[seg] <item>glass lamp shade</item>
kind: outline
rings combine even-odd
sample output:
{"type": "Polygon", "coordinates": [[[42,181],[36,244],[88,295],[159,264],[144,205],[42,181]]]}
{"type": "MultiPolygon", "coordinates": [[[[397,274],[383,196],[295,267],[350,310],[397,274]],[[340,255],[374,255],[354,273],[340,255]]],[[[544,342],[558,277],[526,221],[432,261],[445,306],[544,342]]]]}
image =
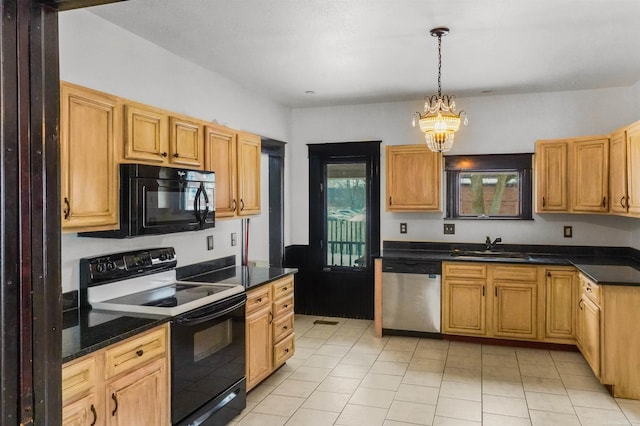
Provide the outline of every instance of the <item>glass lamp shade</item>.
{"type": "Polygon", "coordinates": [[[425,133],[426,142],[430,150],[437,152],[446,152],[450,150],[453,144],[455,133],[459,129],[461,120],[460,116],[448,111],[439,111],[436,113],[429,112],[419,118],[419,126],[421,131],[425,133]]]}

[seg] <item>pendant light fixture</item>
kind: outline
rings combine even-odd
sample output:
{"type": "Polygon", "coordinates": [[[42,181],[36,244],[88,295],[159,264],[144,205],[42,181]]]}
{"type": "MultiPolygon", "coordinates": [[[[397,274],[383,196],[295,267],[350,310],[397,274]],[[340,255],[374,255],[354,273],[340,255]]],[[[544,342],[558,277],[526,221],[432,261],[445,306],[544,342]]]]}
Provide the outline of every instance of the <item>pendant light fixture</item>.
{"type": "Polygon", "coordinates": [[[445,27],[439,27],[431,29],[430,34],[434,37],[438,37],[438,93],[427,98],[424,105],[424,114],[416,112],[413,119],[413,126],[415,127],[417,118],[421,130],[425,135],[426,142],[430,150],[436,152],[446,152],[450,150],[454,141],[455,132],[458,131],[462,119],[465,126],[469,123],[464,110],[457,114],[454,96],[446,95],[442,95],[441,86],[441,65],[442,61],[441,50],[442,37],[449,33],[449,29],[445,27]]]}

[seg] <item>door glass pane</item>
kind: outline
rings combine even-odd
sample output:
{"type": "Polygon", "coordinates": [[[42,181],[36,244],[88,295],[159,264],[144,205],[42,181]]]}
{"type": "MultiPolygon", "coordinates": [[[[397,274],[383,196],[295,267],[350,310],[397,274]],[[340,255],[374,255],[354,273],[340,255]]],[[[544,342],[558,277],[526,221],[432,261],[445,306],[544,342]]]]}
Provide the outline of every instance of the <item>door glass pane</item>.
{"type": "Polygon", "coordinates": [[[367,171],[365,162],[352,163],[327,164],[326,169],[326,228],[325,241],[327,241],[326,250],[326,266],[361,267],[366,266],[366,222],[367,218],[366,205],[366,181],[367,171]]]}

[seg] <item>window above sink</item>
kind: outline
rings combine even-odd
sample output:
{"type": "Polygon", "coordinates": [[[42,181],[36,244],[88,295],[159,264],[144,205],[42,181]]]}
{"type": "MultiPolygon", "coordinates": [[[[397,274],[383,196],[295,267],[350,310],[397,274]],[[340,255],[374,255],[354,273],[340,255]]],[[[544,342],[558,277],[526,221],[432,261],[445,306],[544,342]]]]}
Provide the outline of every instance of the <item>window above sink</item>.
{"type": "Polygon", "coordinates": [[[532,154],[487,154],[485,155],[445,156],[445,167],[447,184],[446,205],[446,219],[509,219],[532,220],[532,154]]]}

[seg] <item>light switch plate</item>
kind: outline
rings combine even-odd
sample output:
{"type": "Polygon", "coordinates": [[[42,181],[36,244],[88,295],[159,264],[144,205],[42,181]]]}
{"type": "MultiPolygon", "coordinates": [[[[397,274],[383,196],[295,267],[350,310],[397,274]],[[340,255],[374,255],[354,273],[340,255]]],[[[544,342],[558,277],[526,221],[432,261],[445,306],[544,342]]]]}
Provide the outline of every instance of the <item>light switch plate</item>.
{"type": "Polygon", "coordinates": [[[407,223],[400,223],[400,233],[402,234],[406,234],[407,232],[407,223]]]}
{"type": "Polygon", "coordinates": [[[235,233],[231,233],[231,246],[236,246],[237,244],[237,234],[235,233]]]}
{"type": "Polygon", "coordinates": [[[207,250],[213,250],[214,248],[214,244],[213,235],[209,235],[208,237],[207,235],[207,250]]]}

